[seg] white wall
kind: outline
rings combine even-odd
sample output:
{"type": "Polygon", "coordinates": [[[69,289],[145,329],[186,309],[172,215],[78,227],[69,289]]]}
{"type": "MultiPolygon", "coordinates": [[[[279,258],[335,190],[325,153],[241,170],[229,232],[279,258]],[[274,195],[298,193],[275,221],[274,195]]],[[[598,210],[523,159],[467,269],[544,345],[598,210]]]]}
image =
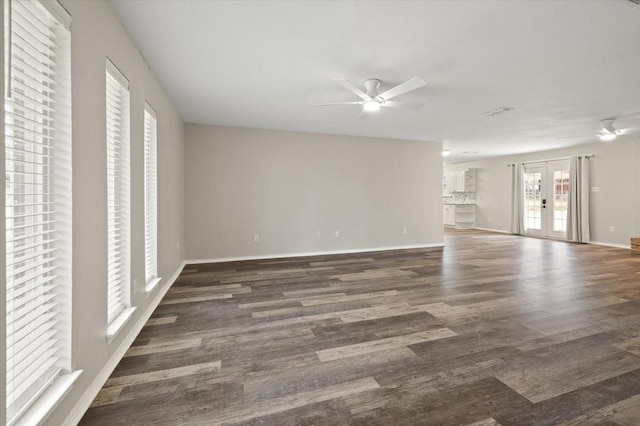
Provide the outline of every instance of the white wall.
{"type": "MultiPolygon", "coordinates": [[[[0,422],[6,419],[6,326],[6,262],[5,249],[6,245],[5,241],[6,237],[5,230],[5,209],[0,207],[0,377],[2,385],[0,387],[0,422]]],[[[0,58],[0,74],[3,76],[0,79],[0,93],[3,97],[0,103],[0,116],[3,118],[0,122],[4,123],[4,71],[4,51],[0,58]]],[[[5,176],[4,124],[0,124],[2,131],[0,131],[0,164],[0,176],[5,176]]],[[[0,4],[0,46],[4,46],[4,4],[0,4]]],[[[5,185],[0,185],[0,200],[5,200],[5,185]]]]}
{"type": "Polygon", "coordinates": [[[185,134],[185,234],[187,259],[195,260],[342,251],[438,244],[443,242],[441,203],[442,145],[435,143],[327,135],[191,124],[187,124],[185,134]],[[253,242],[253,235],[259,235],[260,242],[253,242]],[[340,238],[335,238],[335,231],[340,231],[340,238]]]}
{"type": "Polygon", "coordinates": [[[639,140],[636,146],[636,156],[635,154],[636,161],[635,170],[635,174],[634,178],[636,183],[636,226],[635,233],[634,237],[640,237],[640,136],[639,140]]]}
{"type": "Polygon", "coordinates": [[[507,231],[509,227],[509,194],[510,190],[509,171],[506,164],[590,154],[595,154],[595,158],[590,162],[591,170],[591,187],[600,187],[600,192],[591,192],[591,237],[593,242],[629,246],[629,237],[640,236],[640,138],[636,135],[619,136],[615,141],[608,143],[601,142],[561,149],[515,156],[499,157],[480,161],[452,164],[445,164],[445,171],[454,171],[477,167],[477,204],[476,227],[507,231]],[[614,226],[615,232],[609,232],[609,226],[614,226]]]}
{"type": "MultiPolygon", "coordinates": [[[[62,4],[72,15],[72,56],[73,218],[72,368],[85,370],[69,393],[46,421],[46,425],[62,425],[70,414],[77,420],[89,403],[118,359],[118,353],[124,351],[130,334],[144,323],[144,317],[159,295],[168,288],[169,278],[179,270],[184,258],[177,245],[184,247],[183,229],[184,147],[184,123],[116,17],[107,1],[75,1],[63,0],[62,4]],[[107,314],[106,149],[105,104],[105,59],[108,55],[131,82],[132,272],[132,281],[137,278],[137,284],[132,290],[133,304],[137,309],[132,318],[111,343],[106,343],[107,314]],[[155,108],[158,116],[159,199],[159,272],[164,280],[149,297],[144,292],[143,169],[143,111],[145,99],[155,108]]],[[[1,354],[5,353],[3,336],[1,354]]],[[[1,368],[2,383],[5,370],[1,368]]],[[[4,322],[0,328],[5,331],[4,322]]]]}

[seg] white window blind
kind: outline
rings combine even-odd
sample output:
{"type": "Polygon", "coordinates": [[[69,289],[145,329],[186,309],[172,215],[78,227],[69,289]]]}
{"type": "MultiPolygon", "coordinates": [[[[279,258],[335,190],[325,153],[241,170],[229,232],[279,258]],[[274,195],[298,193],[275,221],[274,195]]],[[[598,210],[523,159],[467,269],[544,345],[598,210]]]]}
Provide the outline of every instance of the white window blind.
{"type": "Polygon", "coordinates": [[[5,33],[5,175],[6,301],[7,322],[6,327],[6,394],[7,424],[15,423],[70,364],[71,218],[71,142],[70,49],[69,16],[56,2],[46,4],[31,0],[4,1],[5,33]]]}
{"type": "Polygon", "coordinates": [[[108,323],[110,324],[130,305],[130,164],[129,95],[128,82],[112,63],[107,60],[106,81],[107,170],[108,232],[108,323]]]}
{"type": "Polygon", "coordinates": [[[157,221],[157,120],[155,111],[146,103],[144,114],[144,204],[145,218],[145,279],[147,291],[150,291],[158,283],[157,248],[157,232],[158,228],[157,221]]]}

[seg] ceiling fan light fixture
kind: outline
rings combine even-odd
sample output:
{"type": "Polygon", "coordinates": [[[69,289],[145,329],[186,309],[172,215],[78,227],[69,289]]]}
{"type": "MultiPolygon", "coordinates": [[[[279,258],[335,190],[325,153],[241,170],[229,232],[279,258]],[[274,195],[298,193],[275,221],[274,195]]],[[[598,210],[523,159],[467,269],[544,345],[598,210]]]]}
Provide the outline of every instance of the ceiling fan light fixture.
{"type": "Polygon", "coordinates": [[[608,133],[602,132],[598,135],[600,139],[601,140],[606,142],[609,141],[613,141],[616,137],[617,136],[615,132],[613,133],[608,133]]]}
{"type": "Polygon", "coordinates": [[[369,112],[375,112],[379,110],[381,105],[380,104],[377,100],[372,99],[365,102],[364,101],[363,107],[364,111],[369,112]]]}

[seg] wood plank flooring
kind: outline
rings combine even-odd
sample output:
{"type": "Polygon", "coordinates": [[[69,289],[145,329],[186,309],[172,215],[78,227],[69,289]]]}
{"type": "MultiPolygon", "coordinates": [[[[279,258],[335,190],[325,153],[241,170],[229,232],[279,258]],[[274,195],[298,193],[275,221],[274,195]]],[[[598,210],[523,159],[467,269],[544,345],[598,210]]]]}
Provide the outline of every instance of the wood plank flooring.
{"type": "Polygon", "coordinates": [[[627,250],[481,232],[447,230],[445,249],[423,249],[187,266],[137,338],[81,421],[81,425],[206,425],[229,424],[260,425],[640,425],[640,258],[627,250]]]}

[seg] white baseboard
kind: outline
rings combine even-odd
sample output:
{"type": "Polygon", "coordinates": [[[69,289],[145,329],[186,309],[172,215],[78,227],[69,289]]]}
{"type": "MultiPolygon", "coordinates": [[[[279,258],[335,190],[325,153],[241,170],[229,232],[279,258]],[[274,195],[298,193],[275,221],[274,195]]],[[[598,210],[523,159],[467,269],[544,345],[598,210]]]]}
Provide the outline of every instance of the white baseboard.
{"type": "Polygon", "coordinates": [[[478,227],[474,227],[473,229],[485,231],[490,232],[507,234],[513,235],[512,234],[510,231],[496,229],[484,228],[478,227]]]}
{"type": "MultiPolygon", "coordinates": [[[[589,244],[618,248],[630,250],[630,245],[616,244],[602,242],[592,241],[589,244]]],[[[474,229],[492,232],[508,234],[512,234],[510,233],[512,232],[501,230],[476,227],[474,229]]],[[[569,242],[571,241],[565,240],[559,240],[561,241],[565,241],[569,242]]],[[[524,236],[526,235],[522,235],[520,236],[524,236]]]]}
{"type": "Polygon", "coordinates": [[[77,425],[107,380],[148,320],[166,293],[176,280],[184,267],[185,263],[184,260],[175,272],[164,284],[156,296],[147,307],[147,308],[127,336],[125,336],[119,347],[115,351],[104,367],[89,386],[65,420],[63,425],[77,425]]]}
{"type": "Polygon", "coordinates": [[[215,263],[251,260],[262,260],[282,258],[321,256],[325,255],[348,254],[385,251],[415,249],[444,247],[444,243],[435,243],[431,244],[416,245],[404,246],[388,247],[370,248],[354,249],[314,252],[291,253],[264,255],[233,257],[199,259],[185,260],[186,265],[192,264],[215,263]]]}
{"type": "Polygon", "coordinates": [[[591,241],[589,244],[604,246],[616,248],[626,249],[629,250],[631,249],[630,245],[615,244],[602,242],[591,241]]]}

